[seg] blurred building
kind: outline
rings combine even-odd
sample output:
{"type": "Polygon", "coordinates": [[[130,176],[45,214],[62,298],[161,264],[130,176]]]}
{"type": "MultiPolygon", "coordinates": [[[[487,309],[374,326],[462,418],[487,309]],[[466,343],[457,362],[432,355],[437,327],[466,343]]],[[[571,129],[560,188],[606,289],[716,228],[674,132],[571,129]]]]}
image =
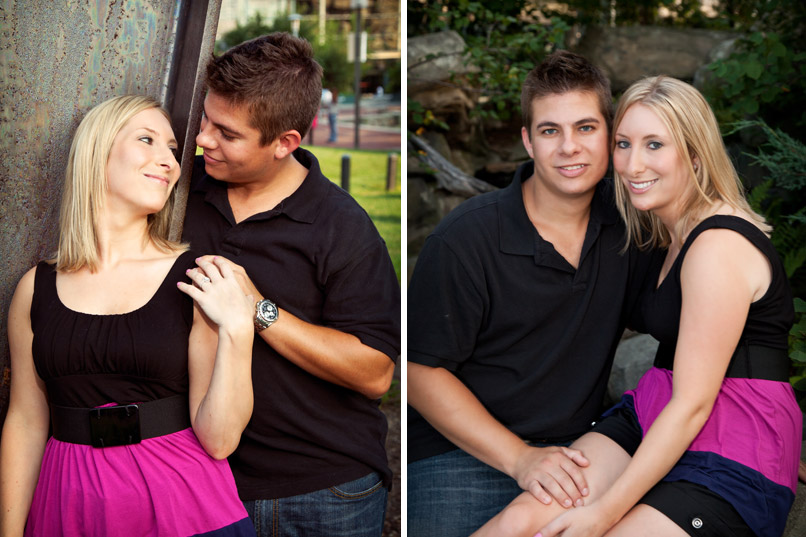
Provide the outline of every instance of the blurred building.
{"type": "MultiPolygon", "coordinates": [[[[244,23],[257,13],[270,22],[279,17],[287,17],[291,14],[298,14],[302,20],[314,21],[319,25],[320,35],[325,33],[325,21],[337,21],[341,32],[346,33],[352,31],[353,11],[351,7],[352,0],[222,0],[218,30],[219,36],[236,27],[236,23],[244,23]]],[[[401,11],[400,0],[365,0],[368,7],[362,10],[361,23],[363,31],[367,32],[368,60],[401,59],[401,11]]]]}

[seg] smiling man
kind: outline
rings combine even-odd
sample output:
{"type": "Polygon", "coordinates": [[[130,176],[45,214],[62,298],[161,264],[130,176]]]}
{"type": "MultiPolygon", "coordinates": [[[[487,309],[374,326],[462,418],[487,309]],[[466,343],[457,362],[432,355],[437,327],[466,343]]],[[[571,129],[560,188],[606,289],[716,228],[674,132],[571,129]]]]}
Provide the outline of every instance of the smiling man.
{"type": "Polygon", "coordinates": [[[391,474],[385,455],[386,418],[379,408],[379,399],[389,388],[400,346],[400,289],[386,246],[366,212],[345,192],[324,177],[313,154],[299,147],[317,112],[321,93],[321,68],[314,60],[309,42],[279,32],[243,43],[209,62],[206,80],[209,91],[204,102],[204,115],[196,142],[205,151],[195,164],[183,236],[195,250],[228,258],[246,293],[255,297],[255,340],[253,350],[254,411],[237,450],[229,459],[240,495],[259,535],[377,536],[381,535],[391,474]]]}
{"type": "Polygon", "coordinates": [[[408,427],[408,529],[410,535],[448,537],[469,535],[525,489],[545,503],[556,501],[567,507],[584,504],[588,489],[579,468],[589,464],[583,453],[564,447],[588,430],[600,413],[611,363],[629,309],[628,282],[643,275],[633,250],[620,255],[625,243],[624,227],[613,203],[612,180],[603,178],[608,166],[612,100],[608,79],[594,66],[577,54],[561,51],[553,54],[526,76],[522,92],[523,143],[532,161],[522,164],[509,187],[470,199],[446,217],[427,240],[410,281],[408,308],[408,401],[411,406],[408,427]]]}

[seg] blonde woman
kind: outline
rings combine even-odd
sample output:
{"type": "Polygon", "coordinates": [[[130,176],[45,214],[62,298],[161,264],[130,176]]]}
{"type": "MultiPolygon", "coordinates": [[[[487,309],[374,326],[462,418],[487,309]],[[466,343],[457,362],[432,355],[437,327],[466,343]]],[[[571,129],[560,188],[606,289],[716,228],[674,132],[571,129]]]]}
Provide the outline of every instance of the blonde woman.
{"type": "Polygon", "coordinates": [[[591,493],[584,506],[567,510],[539,504],[530,494],[523,494],[479,531],[478,535],[600,536],[691,536],[726,535],[773,537],[782,535],[796,489],[801,440],[802,415],[788,381],[787,335],[793,321],[792,297],[783,267],[768,237],[769,227],[745,202],[740,182],[724,148],[716,120],[702,95],[687,83],[664,76],[641,80],[624,93],[615,115],[613,144],[618,206],[627,225],[630,240],[662,250],[642,296],[639,314],[646,330],[661,342],[654,365],[593,430],[572,445],[591,461],[585,470],[591,493]]]}
{"type": "Polygon", "coordinates": [[[196,255],[166,237],[180,168],[174,156],[176,145],[168,115],[153,98],[123,95],[109,100],[92,109],[78,126],[69,155],[60,218],[60,239],[55,261],[40,263],[21,278],[10,306],[8,323],[12,373],[10,402],[0,445],[0,534],[7,536],[73,535],[96,536],[166,535],[255,535],[240,501],[225,457],[235,449],[252,410],[251,349],[253,335],[251,305],[227,267],[208,262],[194,270],[196,255]]]}

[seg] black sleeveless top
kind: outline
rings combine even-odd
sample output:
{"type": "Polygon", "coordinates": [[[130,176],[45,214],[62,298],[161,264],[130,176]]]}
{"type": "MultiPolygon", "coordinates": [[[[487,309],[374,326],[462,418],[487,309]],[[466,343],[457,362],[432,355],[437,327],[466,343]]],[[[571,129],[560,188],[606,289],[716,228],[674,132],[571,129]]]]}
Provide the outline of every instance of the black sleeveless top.
{"type": "MultiPolygon", "coordinates": [[[[739,217],[728,215],[715,215],[704,220],[691,231],[663,282],[656,288],[663,260],[661,257],[650,272],[641,300],[641,314],[645,330],[660,342],[658,358],[666,351],[673,353],[677,341],[682,303],[681,278],[682,263],[690,246],[703,231],[715,228],[731,229],[742,235],[764,254],[770,262],[772,276],[769,288],[761,298],[751,304],[745,326],[737,349],[749,346],[755,346],[786,351],[788,347],[788,332],[794,320],[793,299],[783,265],[769,238],[753,224],[739,217]]],[[[788,360],[784,352],[774,354],[786,362],[781,366],[787,368],[788,360]]],[[[655,366],[671,368],[670,364],[665,365],[656,361],[655,366]]]]}
{"type": "Polygon", "coordinates": [[[108,315],[85,314],[71,310],[62,303],[57,294],[55,266],[41,261],[36,268],[35,285],[31,309],[31,323],[34,336],[32,348],[36,371],[45,384],[50,404],[71,407],[93,407],[112,402],[122,404],[148,401],[188,393],[188,340],[193,318],[193,303],[191,298],[177,289],[176,282],[187,281],[185,271],[195,266],[194,260],[197,254],[186,252],[178,257],[157,291],[145,305],[129,313],[108,315]]]}

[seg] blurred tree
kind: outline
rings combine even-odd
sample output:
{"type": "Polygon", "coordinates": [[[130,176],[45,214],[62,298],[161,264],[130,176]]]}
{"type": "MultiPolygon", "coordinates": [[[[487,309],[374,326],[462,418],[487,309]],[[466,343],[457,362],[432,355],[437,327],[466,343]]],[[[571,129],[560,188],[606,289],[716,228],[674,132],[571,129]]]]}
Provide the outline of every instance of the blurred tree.
{"type": "MultiPolygon", "coordinates": [[[[337,22],[328,21],[326,25],[326,38],[324,43],[320,44],[318,38],[318,28],[315,21],[302,19],[300,23],[299,36],[308,40],[313,46],[316,59],[323,68],[323,86],[337,93],[344,91],[349,93],[352,88],[353,80],[353,68],[352,63],[347,61],[347,54],[346,35],[340,28],[337,22]]],[[[287,16],[283,15],[277,17],[269,25],[262,16],[259,11],[244,24],[236,23],[236,28],[224,34],[222,38],[216,42],[215,47],[216,54],[220,54],[233,46],[262,35],[279,31],[292,33],[291,22],[287,16]]]]}

